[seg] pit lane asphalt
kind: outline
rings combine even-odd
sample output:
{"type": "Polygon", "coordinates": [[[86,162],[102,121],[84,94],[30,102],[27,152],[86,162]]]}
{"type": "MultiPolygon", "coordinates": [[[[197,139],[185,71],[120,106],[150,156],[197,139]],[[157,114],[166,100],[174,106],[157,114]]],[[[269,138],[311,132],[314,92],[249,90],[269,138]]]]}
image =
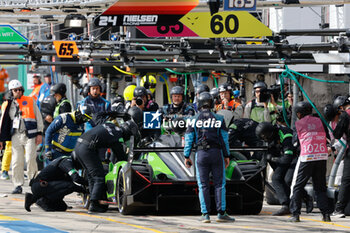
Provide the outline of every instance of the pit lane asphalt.
{"type": "MultiPolygon", "coordinates": [[[[235,215],[236,221],[233,223],[215,223],[216,215],[211,215],[212,223],[208,224],[202,223],[198,221],[200,215],[180,216],[149,215],[141,216],[124,216],[118,213],[116,208],[111,207],[108,212],[101,214],[88,214],[86,210],[82,208],[81,199],[77,194],[71,194],[65,198],[67,205],[74,207],[66,212],[46,212],[34,205],[31,207],[32,211],[28,213],[24,208],[24,194],[19,194],[15,195],[11,194],[13,187],[11,181],[7,180],[0,180],[0,232],[109,232],[148,233],[146,232],[165,233],[183,232],[190,233],[225,232],[257,232],[261,233],[266,232],[333,232],[350,232],[350,217],[343,219],[332,218],[333,222],[329,223],[322,222],[318,209],[314,209],[313,213],[307,214],[303,210],[300,223],[287,223],[288,216],[276,217],[270,214],[280,208],[277,206],[273,206],[265,204],[262,212],[258,215],[235,215]]],[[[23,193],[30,191],[27,180],[23,193]]]]}

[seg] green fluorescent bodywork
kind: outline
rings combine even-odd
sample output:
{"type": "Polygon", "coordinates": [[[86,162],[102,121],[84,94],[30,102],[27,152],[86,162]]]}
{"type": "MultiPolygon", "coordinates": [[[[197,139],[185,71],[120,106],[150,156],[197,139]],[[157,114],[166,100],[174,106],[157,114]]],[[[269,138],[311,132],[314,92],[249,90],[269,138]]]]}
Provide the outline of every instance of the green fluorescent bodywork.
{"type": "Polygon", "coordinates": [[[237,165],[237,162],[236,162],[232,160],[231,159],[229,166],[226,168],[225,173],[226,179],[231,179],[234,169],[237,165]]]}
{"type": "Polygon", "coordinates": [[[252,160],[235,160],[237,161],[231,160],[229,165],[226,169],[225,171],[225,175],[226,179],[230,180],[232,177],[232,175],[236,166],[240,163],[245,163],[254,161],[252,160]]]}
{"type": "Polygon", "coordinates": [[[147,159],[148,163],[152,168],[153,172],[153,178],[155,178],[158,174],[162,173],[168,176],[168,178],[174,177],[175,179],[175,175],[172,172],[167,166],[159,157],[156,153],[152,152],[151,153],[145,154],[145,159],[147,159]]]}
{"type": "Polygon", "coordinates": [[[113,193],[109,194],[107,192],[107,198],[110,198],[115,196],[116,195],[116,191],[118,175],[119,171],[127,162],[125,161],[122,161],[118,162],[112,166],[110,164],[110,169],[108,173],[105,177],[105,182],[112,180],[113,180],[114,184],[114,189],[113,193]]]}

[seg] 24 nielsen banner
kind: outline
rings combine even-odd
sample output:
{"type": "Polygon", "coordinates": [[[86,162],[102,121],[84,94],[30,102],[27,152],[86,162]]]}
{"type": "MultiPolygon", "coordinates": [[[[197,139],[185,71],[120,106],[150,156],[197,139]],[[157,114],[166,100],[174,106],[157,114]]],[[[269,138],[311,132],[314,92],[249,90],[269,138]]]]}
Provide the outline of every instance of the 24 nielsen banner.
{"type": "Polygon", "coordinates": [[[125,26],[147,26],[166,25],[170,25],[174,24],[183,16],[189,12],[199,4],[199,0],[166,0],[162,1],[156,0],[119,0],[110,7],[94,20],[94,25],[102,27],[125,26]]]}
{"type": "Polygon", "coordinates": [[[239,37],[249,37],[268,36],[272,36],[272,31],[266,26],[248,12],[241,11],[239,12],[221,12],[211,15],[210,12],[191,12],[182,17],[176,25],[168,26],[148,26],[142,27],[138,26],[137,28],[149,37],[195,37],[197,36],[205,38],[239,37]]]}

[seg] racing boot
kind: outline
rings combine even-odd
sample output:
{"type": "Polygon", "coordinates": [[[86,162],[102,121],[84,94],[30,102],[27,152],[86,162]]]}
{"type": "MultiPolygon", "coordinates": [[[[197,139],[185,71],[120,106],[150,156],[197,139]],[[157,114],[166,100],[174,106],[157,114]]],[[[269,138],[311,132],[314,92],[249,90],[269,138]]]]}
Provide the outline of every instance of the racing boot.
{"type": "Polygon", "coordinates": [[[24,204],[25,209],[29,212],[31,212],[30,206],[36,202],[36,198],[34,198],[33,194],[29,193],[25,193],[25,206],[24,204]]]}
{"type": "Polygon", "coordinates": [[[290,213],[289,206],[287,205],[283,205],[281,209],[277,211],[272,214],[274,216],[280,216],[289,215],[290,213]]]}
{"type": "Polygon", "coordinates": [[[322,213],[322,221],[327,222],[331,222],[330,214],[326,213],[322,213]]]}
{"type": "Polygon", "coordinates": [[[48,200],[44,197],[42,197],[36,201],[36,205],[38,206],[45,211],[55,211],[55,209],[50,206],[50,204],[49,200],[48,200]]]}
{"type": "Polygon", "coordinates": [[[103,213],[107,211],[107,208],[106,208],[100,204],[99,205],[99,201],[97,200],[91,200],[91,203],[88,210],[88,213],[103,213]]]}
{"type": "Polygon", "coordinates": [[[312,196],[308,195],[306,195],[308,196],[304,198],[305,203],[306,207],[306,213],[311,213],[314,207],[314,201],[312,196]]]}
{"type": "Polygon", "coordinates": [[[294,215],[292,216],[286,220],[288,221],[286,222],[300,222],[300,216],[298,215],[294,215]]]}

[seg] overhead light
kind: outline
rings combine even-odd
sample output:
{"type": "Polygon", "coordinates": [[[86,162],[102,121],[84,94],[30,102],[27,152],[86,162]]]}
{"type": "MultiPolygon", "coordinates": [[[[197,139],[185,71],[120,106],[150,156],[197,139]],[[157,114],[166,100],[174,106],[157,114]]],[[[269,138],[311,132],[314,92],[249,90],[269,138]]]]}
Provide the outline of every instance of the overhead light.
{"type": "Polygon", "coordinates": [[[64,27],[71,28],[79,28],[86,27],[87,25],[87,20],[83,15],[79,14],[69,14],[71,15],[67,15],[64,21],[64,27]]]}

